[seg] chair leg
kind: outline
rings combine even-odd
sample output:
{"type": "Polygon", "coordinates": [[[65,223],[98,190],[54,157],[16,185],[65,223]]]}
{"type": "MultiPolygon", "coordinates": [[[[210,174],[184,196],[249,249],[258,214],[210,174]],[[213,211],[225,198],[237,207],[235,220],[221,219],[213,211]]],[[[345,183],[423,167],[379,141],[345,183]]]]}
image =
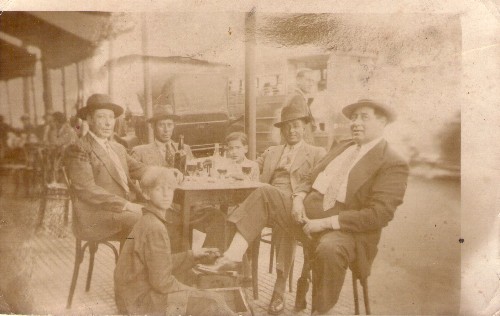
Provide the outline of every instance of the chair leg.
{"type": "Polygon", "coordinates": [[[295,256],[294,258],[293,256],[292,261],[289,274],[289,292],[293,292],[293,278],[294,270],[295,256]]]}
{"type": "Polygon", "coordinates": [[[252,273],[252,280],[253,296],[255,300],[259,300],[258,289],[258,263],[260,247],[260,238],[256,238],[252,246],[252,261],[251,265],[252,273]]]}
{"type": "Polygon", "coordinates": [[[64,225],[67,226],[69,221],[69,215],[70,201],[68,198],[64,203],[64,225]]]}
{"type": "Polygon", "coordinates": [[[363,294],[365,309],[366,315],[370,315],[371,314],[369,301],[368,290],[368,283],[366,278],[362,283],[363,290],[363,294]]]}
{"type": "Polygon", "coordinates": [[[274,234],[271,233],[270,251],[269,268],[269,273],[271,274],[273,271],[273,267],[275,252],[275,241],[274,234]]]}
{"type": "MultiPolygon", "coordinates": [[[[107,246],[113,251],[115,258],[115,264],[117,263],[119,255],[118,251],[114,245],[109,242],[106,241],[101,243],[107,246]]],[[[121,243],[120,244],[121,246],[121,243]]]]}
{"type": "Polygon", "coordinates": [[[72,301],[78,278],[79,270],[83,258],[83,254],[81,244],[81,240],[77,239],[76,238],[75,257],[75,261],[72,279],[66,307],[67,309],[71,308],[72,302],[72,301]]]}
{"type": "Polygon", "coordinates": [[[353,272],[352,275],[353,293],[354,299],[355,311],[355,315],[359,315],[359,302],[357,284],[357,279],[354,274],[353,272]]]}
{"type": "Polygon", "coordinates": [[[87,276],[86,286],[85,291],[88,292],[90,288],[93,270],[95,255],[95,254],[97,250],[98,244],[94,242],[92,242],[89,246],[90,257],[89,258],[89,266],[87,276]]]}
{"type": "Polygon", "coordinates": [[[38,229],[42,228],[45,215],[47,200],[45,194],[43,194],[42,199],[41,197],[40,203],[37,222],[36,229],[38,229]]]}

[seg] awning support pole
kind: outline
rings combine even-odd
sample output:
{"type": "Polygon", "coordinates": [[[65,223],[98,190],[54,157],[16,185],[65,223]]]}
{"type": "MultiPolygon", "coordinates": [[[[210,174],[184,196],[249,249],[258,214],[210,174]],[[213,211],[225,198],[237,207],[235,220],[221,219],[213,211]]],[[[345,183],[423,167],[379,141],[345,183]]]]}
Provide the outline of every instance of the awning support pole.
{"type": "Polygon", "coordinates": [[[256,76],[255,71],[256,67],[255,58],[255,48],[256,44],[255,33],[255,12],[247,12],[245,18],[245,25],[246,29],[245,38],[245,131],[248,137],[248,158],[252,160],[256,160],[256,76]]]}

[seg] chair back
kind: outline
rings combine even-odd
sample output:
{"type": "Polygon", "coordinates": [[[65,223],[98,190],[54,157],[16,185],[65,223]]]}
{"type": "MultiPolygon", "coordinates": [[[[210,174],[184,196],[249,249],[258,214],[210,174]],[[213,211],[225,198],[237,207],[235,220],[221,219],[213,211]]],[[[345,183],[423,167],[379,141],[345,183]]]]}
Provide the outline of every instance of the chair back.
{"type": "Polygon", "coordinates": [[[76,203],[78,199],[75,192],[65,167],[63,166],[62,165],[62,170],[63,178],[67,187],[67,191],[69,195],[71,203],[71,210],[72,228],[73,234],[77,237],[79,236],[78,227],[79,229],[78,217],[76,213],[77,205],[77,203],[76,203]]]}

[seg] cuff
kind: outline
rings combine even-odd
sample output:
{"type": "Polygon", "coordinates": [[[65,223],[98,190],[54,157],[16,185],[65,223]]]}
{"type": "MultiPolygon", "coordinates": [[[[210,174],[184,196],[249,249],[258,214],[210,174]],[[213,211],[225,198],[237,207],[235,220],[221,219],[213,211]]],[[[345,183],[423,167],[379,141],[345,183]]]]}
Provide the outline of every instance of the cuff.
{"type": "Polygon", "coordinates": [[[125,211],[126,210],[128,205],[130,205],[130,202],[126,202],[123,207],[122,210],[123,211],[125,211]]]}
{"type": "Polygon", "coordinates": [[[300,191],[302,192],[297,192],[292,194],[292,199],[298,196],[302,198],[302,199],[306,199],[305,198],[307,194],[306,192],[300,191]]]}
{"type": "Polygon", "coordinates": [[[337,215],[330,217],[331,228],[334,230],[340,230],[340,227],[338,215],[337,215]]]}

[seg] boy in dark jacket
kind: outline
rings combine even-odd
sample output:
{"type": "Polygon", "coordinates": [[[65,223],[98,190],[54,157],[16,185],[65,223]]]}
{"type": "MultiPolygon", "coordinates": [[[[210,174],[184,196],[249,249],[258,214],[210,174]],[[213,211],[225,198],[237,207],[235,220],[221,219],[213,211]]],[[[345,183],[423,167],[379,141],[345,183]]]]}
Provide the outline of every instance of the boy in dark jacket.
{"type": "Polygon", "coordinates": [[[165,214],[172,204],[173,196],[176,185],[176,178],[170,170],[160,167],[150,167],[141,178],[141,187],[149,203],[143,209],[143,215],[135,225],[126,242],[120,255],[114,274],[116,303],[120,313],[135,314],[192,315],[230,315],[234,314],[225,303],[223,298],[212,292],[197,290],[182,283],[176,279],[175,275],[193,267],[195,261],[209,256],[218,254],[218,248],[202,248],[197,250],[172,254],[169,236],[166,225],[165,214]]]}

